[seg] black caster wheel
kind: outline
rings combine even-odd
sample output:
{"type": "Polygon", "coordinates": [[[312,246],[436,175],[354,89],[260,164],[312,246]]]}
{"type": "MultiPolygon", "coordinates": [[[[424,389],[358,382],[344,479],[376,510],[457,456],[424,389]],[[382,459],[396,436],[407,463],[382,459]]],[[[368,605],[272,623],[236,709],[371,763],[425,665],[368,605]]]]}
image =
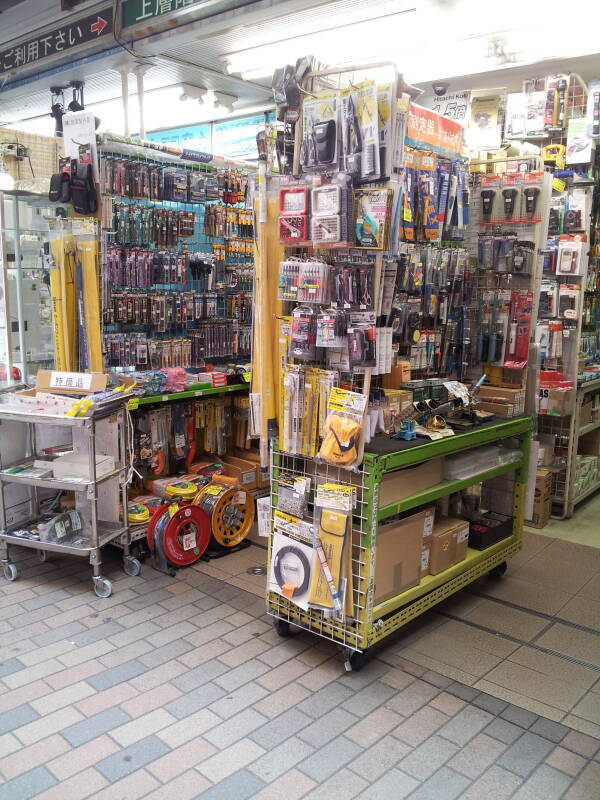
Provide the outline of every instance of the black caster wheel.
{"type": "Polygon", "coordinates": [[[506,561],[499,564],[489,571],[488,575],[493,578],[500,578],[506,573],[507,569],[507,563],[506,561]]]}
{"type": "Polygon", "coordinates": [[[15,565],[11,562],[5,561],[2,566],[3,570],[3,574],[7,581],[12,582],[16,580],[18,576],[17,569],[15,565]]]}
{"type": "Polygon", "coordinates": [[[276,631],[279,636],[285,638],[291,635],[290,623],[284,620],[278,619],[274,621],[274,627],[276,631]]]}
{"type": "Polygon", "coordinates": [[[346,655],[345,666],[346,671],[353,671],[358,672],[365,666],[368,661],[368,655],[367,651],[351,651],[346,655]]]}

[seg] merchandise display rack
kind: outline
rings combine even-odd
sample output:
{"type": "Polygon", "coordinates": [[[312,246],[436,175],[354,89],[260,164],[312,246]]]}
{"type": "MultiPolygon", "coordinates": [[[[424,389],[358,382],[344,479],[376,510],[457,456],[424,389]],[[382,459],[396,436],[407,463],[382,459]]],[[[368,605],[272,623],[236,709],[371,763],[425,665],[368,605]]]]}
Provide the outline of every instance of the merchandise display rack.
{"type": "MultiPolygon", "coordinates": [[[[521,549],[531,432],[531,418],[524,417],[500,422],[451,437],[410,447],[383,455],[365,451],[363,469],[351,477],[357,492],[357,510],[353,517],[353,576],[354,621],[343,623],[327,618],[318,610],[304,611],[288,599],[272,591],[267,592],[268,613],[276,618],[279,635],[287,635],[291,623],[344,646],[347,669],[360,668],[366,651],[442,600],[488,573],[499,575],[506,570],[506,560],[521,549]],[[429,503],[463,489],[512,471],[516,473],[513,503],[513,527],[511,536],[481,551],[469,549],[466,559],[438,574],[425,576],[417,586],[379,604],[374,604],[374,581],[377,552],[376,542],[378,522],[410,509],[429,503]],[[440,457],[471,450],[508,439],[519,439],[520,459],[463,479],[444,481],[427,489],[383,506],[379,505],[379,485],[384,475],[440,457]]],[[[348,471],[273,449],[272,455],[272,508],[277,509],[278,477],[283,472],[314,477],[315,472],[327,481],[348,481],[348,471]]],[[[269,559],[273,536],[271,530],[269,538],[269,559]]]]}
{"type": "Polygon", "coordinates": [[[88,558],[93,572],[93,588],[96,595],[105,599],[112,594],[112,582],[101,575],[101,548],[118,538],[123,544],[123,568],[126,574],[136,576],[142,571],[139,561],[129,554],[130,534],[127,520],[116,523],[99,520],[98,497],[98,486],[111,479],[119,481],[122,508],[127,508],[127,475],[129,455],[127,408],[125,398],[121,398],[86,417],[71,417],[48,414],[22,412],[17,409],[0,409],[0,421],[21,423],[27,426],[29,456],[26,452],[17,465],[23,466],[36,457],[36,425],[72,428],[83,434],[89,466],[90,480],[75,480],[48,478],[23,477],[18,474],[8,474],[6,470],[15,465],[6,465],[0,473],[0,558],[5,578],[13,582],[17,577],[17,566],[10,560],[9,547],[16,546],[31,548],[37,551],[42,561],[46,561],[46,553],[51,552],[88,558]],[[51,489],[81,494],[89,505],[91,524],[89,545],[78,545],[53,541],[44,541],[15,536],[12,532],[36,523],[43,516],[40,507],[40,489],[51,489]],[[119,467],[98,477],[96,469],[96,426],[98,421],[114,417],[118,430],[120,461],[119,467]],[[31,516],[11,525],[7,525],[6,484],[24,484],[30,488],[31,496],[30,500],[31,516]]]}

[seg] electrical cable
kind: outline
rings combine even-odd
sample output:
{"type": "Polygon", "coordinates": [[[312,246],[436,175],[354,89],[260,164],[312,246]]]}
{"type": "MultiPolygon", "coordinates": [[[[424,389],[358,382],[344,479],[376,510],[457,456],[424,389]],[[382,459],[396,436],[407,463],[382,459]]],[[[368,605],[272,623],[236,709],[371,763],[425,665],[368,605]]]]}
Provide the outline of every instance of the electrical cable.
{"type": "Polygon", "coordinates": [[[279,549],[274,558],[273,566],[275,579],[285,595],[289,598],[303,594],[307,591],[311,574],[309,561],[305,554],[297,547],[290,544],[279,549]],[[294,586],[285,578],[285,571],[288,570],[292,571],[290,564],[282,563],[283,559],[289,555],[293,555],[300,563],[302,570],[302,582],[294,586]]]}

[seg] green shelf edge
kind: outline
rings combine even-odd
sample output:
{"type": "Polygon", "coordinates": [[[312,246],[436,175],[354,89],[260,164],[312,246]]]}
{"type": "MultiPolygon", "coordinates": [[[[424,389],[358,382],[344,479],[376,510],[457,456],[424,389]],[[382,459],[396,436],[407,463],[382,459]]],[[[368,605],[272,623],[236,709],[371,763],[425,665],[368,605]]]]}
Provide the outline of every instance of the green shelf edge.
{"type": "Polygon", "coordinates": [[[137,398],[133,398],[128,401],[128,406],[131,411],[142,405],[146,405],[163,402],[169,402],[177,400],[191,399],[199,397],[222,394],[249,389],[249,384],[236,384],[220,387],[209,387],[202,389],[191,390],[175,393],[156,395],[137,398]]]}
{"type": "Polygon", "coordinates": [[[378,521],[422,505],[429,503],[473,485],[493,478],[511,471],[518,470],[522,465],[522,458],[504,465],[477,474],[461,480],[445,480],[426,489],[395,502],[379,508],[377,516],[378,521]]]}

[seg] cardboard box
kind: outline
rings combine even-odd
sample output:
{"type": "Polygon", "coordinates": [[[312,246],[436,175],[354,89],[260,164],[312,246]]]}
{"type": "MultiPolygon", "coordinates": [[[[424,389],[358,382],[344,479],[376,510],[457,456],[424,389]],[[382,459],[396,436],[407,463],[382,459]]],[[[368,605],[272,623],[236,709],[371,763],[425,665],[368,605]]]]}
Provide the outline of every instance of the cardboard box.
{"type": "Polygon", "coordinates": [[[247,449],[235,449],[232,454],[233,455],[238,458],[250,461],[256,464],[257,474],[257,488],[266,488],[270,486],[269,466],[262,468],[260,465],[260,455],[257,450],[247,449]]]}
{"type": "Polygon", "coordinates": [[[226,475],[237,479],[240,485],[247,490],[251,490],[257,488],[257,466],[254,462],[232,456],[224,456],[223,461],[225,465],[226,475]]]}
{"type": "MultiPolygon", "coordinates": [[[[73,406],[77,399],[93,392],[104,391],[108,383],[108,376],[103,373],[70,373],[46,370],[38,370],[36,377],[36,384],[34,388],[11,393],[7,396],[7,404],[24,412],[56,414],[62,416],[73,406]]],[[[127,379],[132,383],[133,379],[127,379]]]]}
{"type": "Polygon", "coordinates": [[[440,457],[411,467],[407,467],[392,473],[385,474],[379,486],[379,503],[380,507],[399,501],[417,492],[427,489],[443,481],[443,466],[444,458],[440,457]]]}
{"type": "Polygon", "coordinates": [[[511,418],[518,415],[515,412],[513,405],[497,403],[493,403],[485,401],[477,402],[477,409],[491,413],[498,417],[505,418],[511,418]]]}
{"type": "Polygon", "coordinates": [[[427,542],[429,543],[423,544],[421,554],[420,577],[424,577],[425,575],[429,574],[429,570],[431,551],[431,541],[427,542]]]}
{"type": "Polygon", "coordinates": [[[374,605],[383,602],[418,584],[420,580],[424,519],[423,511],[403,519],[379,526],[377,533],[375,560],[374,605]]]}
{"type": "Polygon", "coordinates": [[[483,403],[489,403],[503,405],[512,407],[512,412],[504,414],[498,414],[498,416],[518,416],[524,414],[525,410],[525,389],[521,388],[508,388],[495,386],[483,385],[479,392],[478,399],[483,403]]]}
{"type": "Polygon", "coordinates": [[[533,513],[531,520],[526,521],[526,525],[537,528],[543,528],[550,519],[552,502],[550,496],[545,500],[536,502],[534,499],[533,513]]]}
{"type": "Polygon", "coordinates": [[[437,521],[434,525],[429,569],[430,574],[435,575],[464,560],[467,554],[469,530],[469,521],[448,517],[437,521]]]}
{"type": "Polygon", "coordinates": [[[544,469],[538,469],[536,472],[535,488],[534,499],[538,499],[545,500],[551,497],[552,493],[552,486],[553,474],[550,470],[544,469]]]}
{"type": "Polygon", "coordinates": [[[383,375],[382,380],[382,387],[385,389],[398,389],[401,383],[406,382],[411,380],[410,362],[406,361],[398,361],[395,367],[394,365],[390,372],[383,375]]]}

